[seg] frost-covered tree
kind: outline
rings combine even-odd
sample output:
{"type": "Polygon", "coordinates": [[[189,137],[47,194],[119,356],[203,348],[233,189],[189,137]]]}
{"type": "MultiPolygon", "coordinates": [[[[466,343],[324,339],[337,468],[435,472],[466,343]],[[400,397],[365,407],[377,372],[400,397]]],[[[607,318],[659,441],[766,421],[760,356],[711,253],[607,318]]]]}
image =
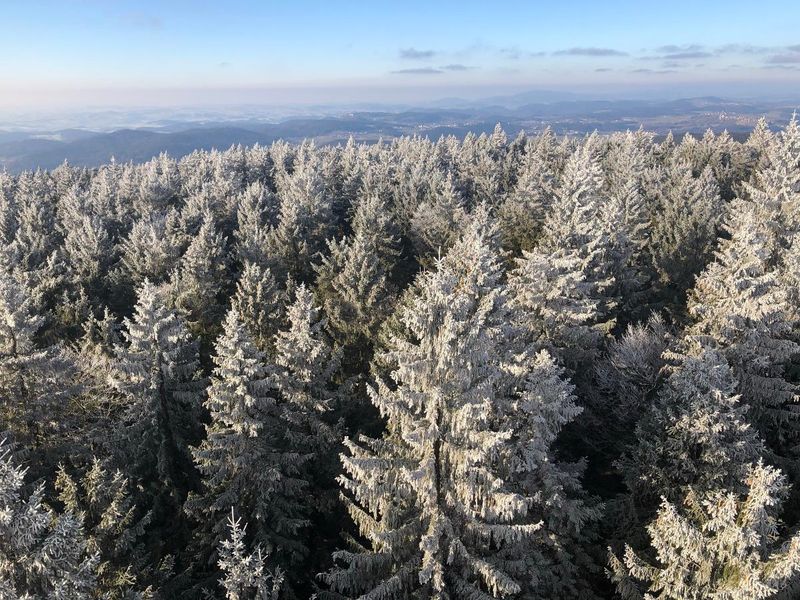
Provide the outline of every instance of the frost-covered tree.
{"type": "Polygon", "coordinates": [[[320,415],[330,409],[336,393],[331,388],[332,378],[340,364],[340,351],[332,348],[326,337],[325,330],[326,323],[314,303],[312,292],[302,283],[295,292],[295,300],[287,309],[287,328],[277,332],[275,339],[275,363],[279,370],[276,376],[276,383],[283,400],[297,408],[296,417],[308,423],[309,450],[322,450],[329,447],[335,438],[333,431],[323,424],[320,415]]]}
{"type": "Polygon", "coordinates": [[[171,209],[162,213],[151,213],[135,222],[127,237],[120,244],[121,262],[125,278],[133,285],[138,286],[146,279],[158,284],[164,282],[178,265],[180,258],[188,243],[180,227],[180,215],[177,210],[171,209]]]}
{"type": "Polygon", "coordinates": [[[609,344],[606,355],[600,360],[595,369],[596,392],[590,398],[588,415],[581,419],[586,423],[585,429],[592,432],[590,441],[598,453],[614,460],[634,441],[634,433],[636,425],[649,408],[660,383],[665,362],[664,353],[673,341],[664,321],[660,316],[654,315],[647,322],[630,325],[622,336],[609,344]]]}
{"type": "Polygon", "coordinates": [[[705,266],[711,258],[716,240],[718,225],[724,221],[724,210],[715,178],[710,168],[703,171],[699,178],[695,179],[689,166],[679,164],[669,170],[667,181],[663,185],[661,196],[653,218],[652,239],[651,245],[654,268],[657,273],[662,300],[668,304],[679,306],[683,304],[685,292],[691,288],[695,277],[705,266]]]}
{"type": "Polygon", "coordinates": [[[610,196],[600,211],[600,227],[608,235],[607,257],[610,273],[615,283],[606,295],[617,302],[612,312],[618,325],[632,321],[646,313],[645,289],[653,276],[647,251],[651,216],[649,208],[636,180],[632,178],[610,196]]]}
{"type": "Polygon", "coordinates": [[[147,215],[154,211],[161,211],[173,205],[180,192],[181,178],[177,162],[165,153],[161,153],[158,157],[152,159],[140,168],[141,176],[138,183],[138,189],[133,201],[134,209],[139,216],[147,215]]]}
{"type": "Polygon", "coordinates": [[[264,363],[262,354],[255,346],[234,309],[226,317],[223,331],[216,344],[215,367],[205,404],[212,419],[206,427],[206,438],[192,453],[203,482],[202,491],[189,497],[185,508],[199,524],[197,544],[204,555],[201,561],[225,538],[229,510],[235,506],[254,528],[253,539],[288,564],[306,551],[298,534],[306,526],[307,510],[303,498],[312,493],[302,475],[304,466],[313,456],[308,450],[291,444],[286,412],[276,399],[273,380],[264,363]]]}
{"type": "Polygon", "coordinates": [[[393,285],[389,282],[390,270],[398,253],[396,249],[397,240],[392,239],[389,224],[380,216],[386,207],[377,197],[370,197],[361,202],[354,219],[354,234],[341,240],[328,242],[328,254],[316,268],[318,274],[316,294],[320,299],[328,320],[327,326],[335,341],[344,347],[349,355],[349,360],[358,365],[364,362],[356,356],[369,357],[370,341],[391,306],[394,295],[393,285]]]}
{"type": "Polygon", "coordinates": [[[611,242],[608,231],[601,226],[602,186],[602,172],[589,147],[585,146],[576,151],[568,161],[550,213],[545,223],[545,233],[541,244],[531,252],[524,252],[510,278],[516,312],[528,337],[541,347],[550,349],[573,370],[590,361],[598,351],[605,333],[612,325],[607,322],[617,301],[609,295],[615,283],[611,260],[611,242]]]}
{"type": "Polygon", "coordinates": [[[95,215],[83,215],[80,220],[67,230],[64,240],[64,248],[65,262],[67,266],[68,276],[73,287],[86,290],[94,298],[102,297],[105,280],[115,262],[116,249],[102,219],[95,215]]]}
{"type": "Polygon", "coordinates": [[[236,214],[238,225],[234,233],[236,253],[239,261],[243,263],[248,262],[262,266],[269,266],[268,245],[269,232],[277,219],[277,197],[259,182],[255,182],[242,192],[238,199],[236,214]]]}
{"type": "Polygon", "coordinates": [[[456,242],[463,230],[468,218],[464,200],[457,189],[452,173],[444,175],[438,172],[430,183],[429,197],[418,204],[411,217],[409,234],[414,243],[418,257],[423,264],[429,264],[439,256],[443,255],[456,242]]]}
{"type": "Polygon", "coordinates": [[[15,262],[22,271],[35,271],[45,266],[50,256],[57,250],[62,238],[56,226],[56,212],[52,194],[44,183],[35,179],[30,181],[21,178],[18,182],[18,188],[14,198],[17,208],[15,223],[16,230],[10,247],[15,257],[15,262]]]}
{"type": "Polygon", "coordinates": [[[158,581],[158,574],[151,572],[147,566],[143,537],[151,521],[151,513],[137,510],[131,496],[131,483],[120,470],[111,472],[95,457],[88,468],[79,476],[70,475],[63,465],[59,466],[55,486],[59,500],[70,513],[79,517],[85,532],[87,550],[98,556],[96,571],[98,589],[104,598],[111,600],[132,600],[136,598],[152,598],[152,590],[144,584],[158,581]]]}
{"type": "Polygon", "coordinates": [[[800,534],[785,540],[779,538],[778,512],[788,491],[784,476],[777,470],[759,463],[745,472],[738,492],[723,488],[700,492],[690,489],[680,506],[663,498],[657,517],[648,527],[654,559],[642,558],[628,546],[621,560],[611,551],[609,574],[623,600],[704,600],[711,597],[726,600],[749,600],[781,597],[779,593],[789,591],[800,572],[800,534]]]}
{"type": "MultiPolygon", "coordinates": [[[[117,360],[112,382],[115,389],[126,396],[126,405],[116,424],[116,429],[112,437],[119,464],[126,465],[126,471],[142,488],[143,502],[136,501],[146,510],[153,509],[155,522],[168,526],[159,519],[171,519],[180,514],[186,491],[192,484],[194,473],[189,447],[199,440],[202,381],[198,379],[199,363],[197,344],[192,339],[184,322],[173,312],[166,308],[156,288],[148,280],[138,289],[138,300],[132,317],[124,321],[124,344],[116,348],[117,360]]],[[[171,521],[170,527],[178,524],[171,521]]]]}
{"type": "Polygon", "coordinates": [[[219,555],[219,566],[223,573],[220,584],[225,591],[225,599],[230,600],[276,600],[280,597],[283,581],[283,573],[279,570],[270,573],[265,567],[265,558],[260,547],[256,548],[255,552],[248,554],[245,538],[247,525],[241,525],[241,518],[235,518],[233,511],[227,522],[231,537],[220,542],[219,555]]]}
{"type": "Polygon", "coordinates": [[[764,438],[776,448],[784,446],[797,428],[796,386],[786,380],[785,373],[790,359],[800,348],[792,338],[791,306],[782,282],[770,263],[770,236],[752,211],[745,206],[735,212],[729,227],[730,239],[724,241],[715,261],[699,277],[690,298],[689,311],[695,322],[690,330],[693,335],[707,338],[721,350],[734,370],[743,402],[750,407],[751,417],[764,438]]]}
{"type": "Polygon", "coordinates": [[[632,493],[639,504],[646,507],[648,499],[663,496],[674,502],[679,500],[690,487],[699,493],[717,489],[735,490],[748,466],[757,461],[764,451],[763,444],[747,418],[748,407],[736,392],[737,384],[732,371],[721,353],[713,349],[701,348],[693,351],[691,355],[680,357],[680,362],[667,380],[651,410],[643,416],[636,428],[636,444],[627,451],[618,464],[632,493]]]}
{"type": "Polygon", "coordinates": [[[540,154],[530,151],[525,157],[516,178],[516,184],[498,207],[497,216],[503,247],[518,256],[524,251],[531,251],[538,244],[543,233],[545,219],[553,204],[556,184],[554,176],[549,166],[540,154]]]}
{"type": "Polygon", "coordinates": [[[193,334],[204,338],[215,333],[217,325],[223,316],[222,292],[226,286],[227,264],[226,239],[216,228],[213,217],[210,213],[205,213],[201,226],[183,256],[171,283],[171,292],[176,310],[186,319],[193,334]]]}
{"type": "Polygon", "coordinates": [[[776,140],[776,136],[771,130],[768,122],[765,117],[761,117],[745,143],[745,147],[749,150],[750,154],[749,158],[751,163],[751,168],[753,172],[759,172],[764,170],[769,166],[771,154],[776,140]]]}
{"type": "Polygon", "coordinates": [[[505,566],[522,587],[522,598],[586,598],[594,596],[587,581],[595,567],[589,553],[592,526],[601,516],[600,506],[583,491],[580,480],[585,470],[586,462],[568,463],[558,460],[553,447],[562,429],[583,411],[576,403],[574,386],[567,381],[564,371],[544,349],[523,366],[528,371],[518,393],[513,395],[501,419],[502,426],[513,432],[509,445],[506,481],[510,487],[528,499],[527,521],[541,523],[539,530],[529,539],[522,536],[519,544],[510,543],[502,552],[505,566]]]}
{"type": "Polygon", "coordinates": [[[760,208],[767,220],[771,217],[776,221],[778,238],[783,245],[800,231],[800,217],[797,213],[800,208],[800,124],[795,113],[785,129],[780,132],[769,156],[769,166],[757,172],[754,185],[744,185],[745,189],[752,202],[760,208]]]}
{"type": "Polygon", "coordinates": [[[767,155],[760,169],[755,171],[752,183],[743,182],[744,193],[739,205],[754,213],[755,219],[766,238],[769,255],[765,260],[769,270],[775,270],[783,283],[791,309],[791,318],[795,331],[800,325],[800,315],[796,308],[800,299],[797,284],[800,279],[797,255],[800,248],[800,219],[796,214],[800,207],[800,133],[797,118],[794,114],[788,126],[774,138],[765,151],[767,155]]]}
{"type": "MultiPolygon", "coordinates": [[[[286,433],[289,442],[293,448],[302,448],[308,453],[316,455],[316,459],[307,465],[304,476],[322,489],[332,487],[335,468],[335,448],[340,440],[339,426],[332,422],[337,412],[339,397],[334,378],[340,367],[342,350],[332,347],[325,332],[326,322],[314,302],[312,292],[302,283],[296,290],[294,302],[287,308],[286,321],[288,325],[277,333],[274,340],[275,356],[273,360],[275,385],[281,402],[285,407],[284,416],[289,424],[286,433]]],[[[328,503],[327,493],[322,493],[316,498],[309,498],[309,503],[317,508],[328,503]]]]}
{"type": "Polygon", "coordinates": [[[236,310],[242,323],[247,327],[248,331],[257,347],[262,351],[268,353],[272,352],[274,336],[282,326],[286,299],[286,293],[280,287],[268,267],[262,269],[257,263],[245,262],[237,283],[235,293],[231,301],[232,308],[236,310]]]}
{"type": "MultiPolygon", "coordinates": [[[[423,273],[415,284],[419,292],[399,308],[405,333],[394,340],[392,382],[380,380],[370,396],[387,421],[387,434],[382,440],[361,436],[359,443],[347,439],[348,454],[341,456],[346,474],[340,479],[350,513],[365,541],[353,541],[354,550],[334,554],[340,565],[324,578],[339,593],[379,598],[452,598],[505,597],[519,593],[528,582],[525,574],[519,580],[517,570],[530,556],[530,545],[543,526],[532,513],[533,499],[525,493],[526,477],[513,474],[527,459],[532,479],[537,466],[533,448],[518,448],[512,441],[518,434],[540,451],[560,422],[574,414],[574,405],[561,396],[562,406],[547,406],[564,388],[549,389],[546,382],[537,380],[519,402],[534,422],[538,411],[544,422],[541,439],[524,429],[517,432],[507,416],[513,411],[509,390],[515,380],[509,365],[512,353],[508,347],[509,322],[500,262],[484,236],[483,227],[475,225],[437,264],[436,271],[423,273]],[[537,395],[547,389],[546,400],[537,395]]],[[[542,356],[542,369],[555,368],[542,356]]]]}
{"type": "Polygon", "coordinates": [[[357,200],[351,223],[351,227],[355,235],[363,238],[366,246],[373,249],[380,264],[387,274],[394,269],[400,255],[400,231],[390,203],[379,194],[364,192],[357,200]]]}
{"type": "Polygon", "coordinates": [[[74,362],[61,345],[43,346],[37,343],[37,337],[46,320],[37,314],[27,290],[25,286],[0,269],[0,413],[3,423],[2,430],[11,430],[17,442],[39,448],[55,442],[54,436],[67,425],[65,417],[70,399],[76,391],[74,362]]]}
{"type": "Polygon", "coordinates": [[[58,514],[44,504],[44,483],[40,484],[30,493],[26,493],[24,486],[25,469],[16,465],[5,442],[0,442],[0,544],[0,598],[20,600],[83,600],[100,596],[97,581],[98,555],[90,550],[84,535],[80,517],[72,512],[58,514]]]}
{"type": "Polygon", "coordinates": [[[317,253],[323,250],[325,241],[331,232],[331,225],[333,218],[333,201],[327,191],[319,169],[319,159],[313,149],[307,157],[294,166],[293,174],[282,178],[279,188],[278,197],[280,202],[278,223],[270,232],[268,238],[268,256],[272,262],[270,266],[277,277],[282,280],[288,275],[299,281],[308,282],[313,279],[312,263],[317,253]]]}

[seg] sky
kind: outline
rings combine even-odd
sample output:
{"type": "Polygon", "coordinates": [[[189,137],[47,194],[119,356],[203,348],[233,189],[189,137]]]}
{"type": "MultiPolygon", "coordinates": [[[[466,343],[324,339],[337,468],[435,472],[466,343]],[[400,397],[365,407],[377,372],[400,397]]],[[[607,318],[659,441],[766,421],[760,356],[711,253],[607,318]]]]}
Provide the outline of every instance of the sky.
{"type": "Polygon", "coordinates": [[[476,98],[533,89],[552,90],[602,97],[721,95],[797,97],[800,87],[800,14],[795,0],[591,1],[458,1],[440,0],[368,1],[120,0],[0,0],[0,108],[134,106],[203,106],[247,104],[406,103],[431,101],[444,97],[476,98]]]}

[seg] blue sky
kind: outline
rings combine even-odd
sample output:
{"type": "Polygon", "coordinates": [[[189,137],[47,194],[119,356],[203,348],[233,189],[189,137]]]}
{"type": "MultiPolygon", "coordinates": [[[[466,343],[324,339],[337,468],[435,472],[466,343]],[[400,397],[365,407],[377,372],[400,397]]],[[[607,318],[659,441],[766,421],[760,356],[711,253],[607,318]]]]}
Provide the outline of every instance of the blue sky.
{"type": "Polygon", "coordinates": [[[740,95],[789,94],[800,89],[800,14],[794,1],[581,1],[539,2],[363,1],[245,1],[7,0],[0,11],[0,107],[75,105],[114,105],[390,101],[405,102],[457,95],[474,97],[537,88],[619,96],[655,93],[683,94],[720,92],[740,95]]]}

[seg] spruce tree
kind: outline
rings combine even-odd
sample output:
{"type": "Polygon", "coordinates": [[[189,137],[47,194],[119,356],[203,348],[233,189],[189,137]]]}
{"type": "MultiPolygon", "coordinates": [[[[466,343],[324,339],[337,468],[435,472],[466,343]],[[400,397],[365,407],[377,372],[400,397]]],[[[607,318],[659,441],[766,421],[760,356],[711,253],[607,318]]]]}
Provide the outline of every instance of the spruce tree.
{"type": "Polygon", "coordinates": [[[162,528],[160,544],[170,544],[178,541],[167,536],[166,532],[180,530],[182,507],[187,491],[193,487],[196,480],[189,450],[200,438],[201,394],[203,383],[199,376],[199,361],[197,345],[192,339],[184,322],[173,312],[166,308],[155,286],[147,281],[138,289],[138,300],[132,318],[125,319],[123,336],[126,343],[116,348],[117,359],[112,381],[114,388],[125,397],[125,406],[111,437],[118,464],[126,465],[126,471],[142,489],[136,502],[146,510],[153,510],[154,524],[162,528]]]}
{"type": "MultiPolygon", "coordinates": [[[[56,437],[68,425],[66,417],[70,398],[77,392],[76,371],[72,357],[59,345],[41,345],[37,340],[46,320],[38,314],[25,286],[0,269],[0,409],[2,413],[3,429],[9,429],[17,442],[40,449],[55,445],[56,437]]],[[[42,459],[41,453],[37,458],[42,459]]]]}
{"type": "Polygon", "coordinates": [[[739,492],[723,488],[701,492],[690,489],[680,505],[663,499],[656,519],[647,527],[655,560],[643,559],[628,546],[621,560],[611,551],[609,574],[623,600],[703,600],[709,598],[732,600],[746,600],[782,597],[780,592],[796,591],[796,579],[800,569],[800,534],[779,542],[779,509],[789,490],[780,471],[759,463],[744,473],[739,492]]]}
{"type": "Polygon", "coordinates": [[[516,178],[516,184],[499,206],[497,211],[503,246],[517,257],[524,251],[532,251],[540,241],[544,230],[544,221],[553,204],[556,184],[555,178],[546,162],[538,153],[530,152],[525,157],[516,178]]]}
{"type": "Polygon", "coordinates": [[[728,228],[731,238],[723,242],[716,259],[699,277],[690,298],[689,311],[695,321],[690,330],[692,334],[708,340],[721,350],[733,368],[739,384],[738,390],[745,404],[749,405],[752,419],[765,439],[775,449],[785,449],[797,432],[796,386],[787,381],[785,373],[790,359],[800,348],[792,338],[791,305],[784,286],[770,262],[770,234],[749,207],[743,205],[735,214],[728,228]]]}
{"type": "Polygon", "coordinates": [[[232,308],[236,310],[242,323],[246,326],[249,333],[259,350],[272,355],[274,336],[284,323],[283,318],[285,310],[286,298],[286,292],[280,288],[269,267],[261,268],[258,263],[245,262],[236,285],[235,294],[231,300],[232,308]]]}
{"type": "Polygon", "coordinates": [[[418,204],[411,217],[409,234],[414,244],[419,261],[425,265],[431,264],[436,258],[446,253],[460,236],[468,218],[464,200],[457,188],[452,173],[445,175],[437,172],[430,184],[429,197],[418,204]]]}
{"type": "Polygon", "coordinates": [[[83,524],[87,548],[98,555],[97,574],[97,587],[103,598],[111,600],[141,598],[152,598],[152,588],[147,584],[160,583],[159,575],[148,568],[146,552],[143,542],[143,537],[151,522],[152,513],[138,510],[133,500],[130,480],[119,470],[111,472],[95,457],[81,475],[70,475],[64,466],[60,464],[55,482],[58,499],[70,513],[78,516],[83,524]]]}
{"type": "Polygon", "coordinates": [[[139,286],[147,279],[156,284],[164,283],[178,266],[181,256],[188,244],[185,234],[180,229],[180,214],[174,208],[165,212],[149,213],[134,223],[128,235],[120,244],[122,273],[119,274],[131,285],[139,286]]]}
{"type": "MultiPolygon", "coordinates": [[[[346,474],[340,478],[349,512],[365,541],[353,541],[354,550],[335,553],[339,566],[324,577],[335,590],[350,595],[387,598],[423,597],[440,598],[506,597],[520,592],[530,580],[522,573],[544,523],[536,521],[530,487],[539,474],[536,451],[542,451],[562,422],[577,412],[559,383],[545,378],[561,375],[545,354],[538,358],[541,378],[529,382],[516,410],[528,411],[533,422],[545,421],[540,437],[510,415],[516,411],[512,394],[520,372],[513,369],[514,344],[509,344],[509,318],[500,262],[486,236],[486,222],[479,222],[438,262],[436,271],[423,273],[416,282],[417,293],[400,306],[400,322],[405,329],[392,342],[393,382],[380,380],[369,396],[387,421],[387,435],[380,440],[361,436],[358,443],[347,439],[348,454],[341,456],[346,474]],[[564,404],[547,406],[556,398],[564,404]]],[[[582,510],[561,505],[554,524],[566,515],[577,516],[582,510]]],[[[569,486],[570,476],[557,468],[550,474],[569,486]]],[[[541,545],[539,557],[548,554],[547,544],[541,545]]]]}
{"type": "Polygon", "coordinates": [[[610,295],[615,285],[609,231],[601,226],[602,186],[602,171],[589,146],[578,148],[568,161],[550,213],[545,223],[545,234],[540,246],[530,252],[524,252],[510,278],[514,304],[522,327],[529,339],[541,347],[550,349],[571,369],[576,370],[591,363],[599,351],[605,335],[614,323],[608,323],[617,300],[610,295]]]}
{"type": "Polygon", "coordinates": [[[392,303],[395,291],[389,280],[398,252],[396,248],[398,240],[392,238],[392,229],[385,215],[387,206],[374,195],[363,200],[359,205],[353,220],[354,234],[339,241],[328,241],[328,255],[323,258],[321,264],[315,267],[318,273],[316,293],[328,319],[327,326],[335,341],[344,348],[352,367],[363,369],[365,360],[370,359],[370,342],[392,303]]]}
{"type": "Polygon", "coordinates": [[[222,297],[226,282],[227,268],[226,238],[216,228],[213,216],[206,212],[199,230],[183,256],[171,283],[171,291],[176,309],[187,321],[189,327],[193,334],[206,340],[215,334],[224,313],[222,297]]]}
{"type": "Polygon", "coordinates": [[[695,276],[701,272],[712,256],[717,237],[717,229],[724,220],[724,208],[719,195],[719,189],[711,169],[705,169],[697,180],[686,164],[677,164],[670,168],[667,180],[662,185],[662,192],[653,219],[652,242],[651,242],[653,266],[658,278],[657,285],[661,301],[674,311],[680,312],[685,300],[685,294],[693,285],[695,276]]]}
{"type": "Polygon", "coordinates": [[[263,362],[263,355],[255,346],[235,310],[230,310],[225,320],[223,332],[216,344],[215,367],[205,404],[212,420],[206,427],[206,439],[191,452],[202,478],[202,491],[189,497],[185,508],[199,525],[196,544],[201,553],[199,569],[208,569],[208,553],[226,538],[229,511],[234,507],[247,518],[252,528],[252,537],[274,557],[280,558],[285,565],[294,562],[306,551],[299,534],[306,524],[307,513],[302,498],[312,493],[301,474],[304,464],[314,456],[306,450],[290,445],[287,433],[288,421],[275,396],[274,383],[263,362]]]}
{"type": "Polygon", "coordinates": [[[255,182],[244,191],[238,198],[237,211],[237,218],[238,226],[234,234],[237,258],[242,263],[250,262],[263,267],[269,265],[269,258],[267,254],[269,233],[277,218],[277,199],[268,189],[259,182],[255,182]]]}
{"type": "Polygon", "coordinates": [[[265,557],[259,546],[254,553],[247,554],[247,547],[245,542],[246,524],[241,526],[241,518],[235,518],[233,512],[228,518],[228,527],[230,531],[230,538],[220,541],[219,556],[219,566],[223,573],[220,584],[225,591],[225,599],[230,600],[276,600],[280,597],[283,580],[283,573],[279,570],[272,572],[265,569],[265,557]]]}
{"type": "Polygon", "coordinates": [[[319,158],[312,147],[306,158],[296,165],[292,174],[284,178],[278,193],[280,203],[278,223],[269,233],[267,255],[271,261],[270,265],[276,277],[282,280],[289,276],[301,282],[310,282],[313,278],[312,262],[317,253],[323,249],[325,241],[331,232],[331,225],[333,218],[333,202],[325,188],[324,182],[319,171],[319,158]]]}
{"type": "Polygon", "coordinates": [[[673,502],[678,501],[690,487],[699,493],[722,488],[734,490],[744,475],[745,470],[763,455],[763,443],[747,418],[748,407],[736,392],[737,383],[731,368],[721,353],[712,348],[692,348],[690,355],[676,357],[679,361],[660,392],[657,401],[636,426],[637,443],[625,453],[618,465],[636,502],[647,511],[649,500],[663,496],[673,502]]]}
{"type": "Polygon", "coordinates": [[[44,483],[39,484],[29,495],[24,488],[25,470],[16,464],[5,441],[0,441],[0,551],[0,598],[24,600],[82,600],[99,596],[100,590],[97,585],[98,554],[90,551],[82,529],[81,517],[71,512],[58,514],[44,504],[44,483]]]}

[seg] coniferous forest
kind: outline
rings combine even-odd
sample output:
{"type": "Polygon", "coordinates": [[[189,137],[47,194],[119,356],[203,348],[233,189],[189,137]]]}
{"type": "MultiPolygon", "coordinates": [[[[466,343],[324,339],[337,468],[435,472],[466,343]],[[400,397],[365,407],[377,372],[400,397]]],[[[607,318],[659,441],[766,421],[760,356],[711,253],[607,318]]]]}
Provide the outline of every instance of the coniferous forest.
{"type": "Polygon", "coordinates": [[[112,162],[95,170],[68,166],[0,178],[0,599],[442,599],[748,599],[800,597],[800,126],[796,118],[778,132],[762,120],[743,143],[723,132],[663,139],[644,131],[559,138],[550,131],[509,139],[499,125],[491,135],[439,138],[405,137],[375,144],[235,146],[225,151],[197,151],[177,161],[163,154],[143,164],[112,162]]]}

